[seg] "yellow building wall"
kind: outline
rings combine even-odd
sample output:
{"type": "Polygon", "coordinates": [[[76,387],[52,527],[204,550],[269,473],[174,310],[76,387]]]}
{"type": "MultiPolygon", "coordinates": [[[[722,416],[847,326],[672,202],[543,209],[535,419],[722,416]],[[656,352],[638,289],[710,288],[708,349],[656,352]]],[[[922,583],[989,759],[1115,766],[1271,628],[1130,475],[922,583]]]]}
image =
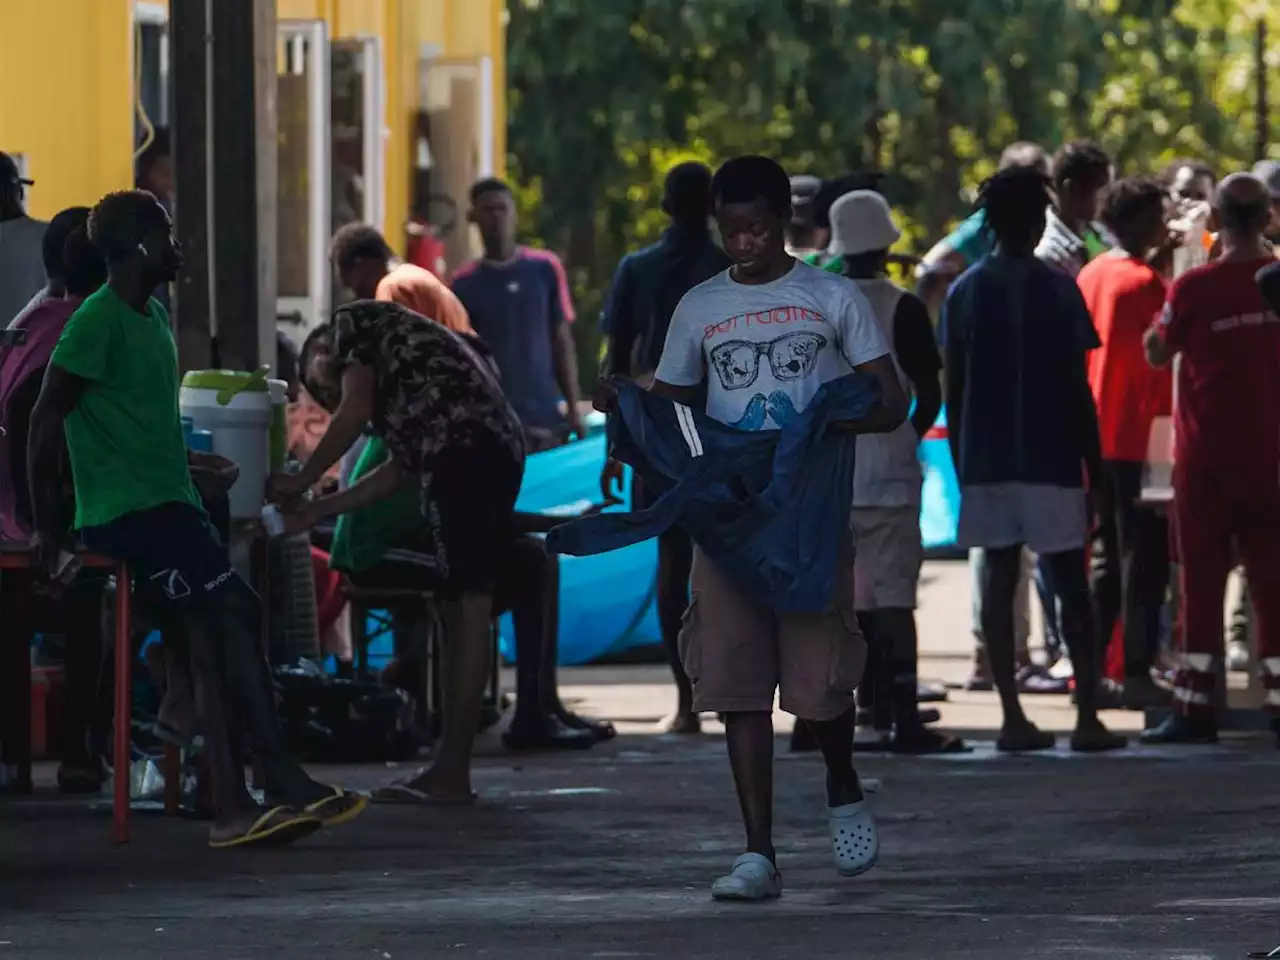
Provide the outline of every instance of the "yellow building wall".
{"type": "MultiPolygon", "coordinates": [[[[109,191],[131,186],[134,121],[133,64],[133,0],[1,0],[5,9],[0,37],[0,150],[25,154],[36,186],[29,194],[29,212],[44,219],[69,205],[90,204],[109,191]]],[[[278,19],[325,19],[332,37],[378,36],[384,55],[385,124],[384,155],[386,217],[382,227],[390,243],[400,246],[410,201],[410,166],[414,114],[420,104],[420,57],[426,46],[449,58],[491,57],[493,64],[495,164],[500,175],[506,154],[504,0],[277,0],[278,19]]]]}
{"type": "Polygon", "coordinates": [[[66,206],[91,205],[107,192],[132,186],[133,96],[133,1],[127,0],[2,0],[4,12],[0,20],[0,151],[25,154],[29,172],[36,185],[28,191],[28,211],[45,220],[66,206]]]}

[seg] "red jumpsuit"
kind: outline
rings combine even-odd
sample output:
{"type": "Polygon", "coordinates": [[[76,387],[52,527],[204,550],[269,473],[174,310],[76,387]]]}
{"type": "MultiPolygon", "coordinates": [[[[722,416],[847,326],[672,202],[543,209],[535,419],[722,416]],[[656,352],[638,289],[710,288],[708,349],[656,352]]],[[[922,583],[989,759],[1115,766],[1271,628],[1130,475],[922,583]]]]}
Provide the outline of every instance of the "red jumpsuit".
{"type": "Polygon", "coordinates": [[[1259,669],[1267,692],[1266,707],[1280,714],[1280,319],[1266,307],[1253,277],[1269,260],[1242,262],[1216,261],[1188,272],[1175,280],[1159,325],[1167,345],[1179,353],[1175,406],[1174,533],[1181,569],[1183,647],[1174,689],[1178,708],[1188,715],[1212,712],[1211,698],[1223,655],[1223,610],[1225,585],[1236,556],[1243,562],[1255,605],[1259,669]]]}

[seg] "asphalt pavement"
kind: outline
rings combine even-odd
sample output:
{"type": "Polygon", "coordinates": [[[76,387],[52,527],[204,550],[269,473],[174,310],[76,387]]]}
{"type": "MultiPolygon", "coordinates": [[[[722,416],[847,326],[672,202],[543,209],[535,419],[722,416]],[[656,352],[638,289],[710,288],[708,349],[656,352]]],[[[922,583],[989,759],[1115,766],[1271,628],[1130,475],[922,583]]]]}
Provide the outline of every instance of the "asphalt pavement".
{"type": "MultiPolygon", "coordinates": [[[[841,880],[832,868],[823,812],[821,762],[778,747],[777,840],[786,893],[765,905],[714,904],[708,887],[740,850],[740,828],[718,726],[690,738],[658,737],[651,724],[669,705],[669,686],[656,666],[565,671],[565,690],[586,710],[620,719],[621,737],[586,754],[512,757],[488,739],[476,764],[481,803],[469,809],[382,807],[284,851],[209,852],[203,825],[140,814],[129,847],[112,847],[107,814],[49,794],[0,801],[0,958],[295,960],[423,958],[865,958],[1226,960],[1280,945],[1280,753],[1269,739],[1235,739],[1217,747],[1143,749],[1102,757],[1077,757],[1065,750],[1026,759],[996,756],[991,744],[998,714],[990,694],[954,694],[942,721],[975,737],[975,753],[955,758],[860,759],[863,774],[880,782],[872,798],[883,834],[880,864],[863,878],[841,880]]],[[[963,676],[969,644],[961,575],[946,567],[936,570],[921,614],[927,674],[963,676]]],[[[360,789],[378,785],[406,771],[366,766],[318,769],[326,777],[360,789]]],[[[1068,730],[1072,713],[1063,696],[1035,700],[1032,713],[1049,728],[1068,730]]],[[[1135,730],[1137,717],[1114,713],[1115,726],[1135,730]]]]}

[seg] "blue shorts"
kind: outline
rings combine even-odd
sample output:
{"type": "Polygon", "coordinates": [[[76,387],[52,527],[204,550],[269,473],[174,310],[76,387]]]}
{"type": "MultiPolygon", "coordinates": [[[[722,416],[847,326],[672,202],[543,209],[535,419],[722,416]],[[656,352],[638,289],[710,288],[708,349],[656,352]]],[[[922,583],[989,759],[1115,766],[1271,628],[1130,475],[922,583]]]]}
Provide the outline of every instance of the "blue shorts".
{"type": "Polygon", "coordinates": [[[175,502],[123,515],[102,526],[84,528],[80,533],[83,543],[90,551],[126,561],[133,569],[138,587],[150,586],[153,592],[171,602],[187,605],[215,602],[228,585],[240,578],[232,568],[227,550],[205,513],[191,504],[175,502]]]}

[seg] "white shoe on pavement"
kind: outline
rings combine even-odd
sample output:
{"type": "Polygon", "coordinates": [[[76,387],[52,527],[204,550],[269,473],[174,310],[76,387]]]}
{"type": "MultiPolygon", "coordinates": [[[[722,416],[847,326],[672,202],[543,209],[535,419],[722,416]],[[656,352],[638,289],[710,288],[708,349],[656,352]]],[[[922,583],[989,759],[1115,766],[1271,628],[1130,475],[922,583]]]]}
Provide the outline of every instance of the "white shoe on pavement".
{"type": "Polygon", "coordinates": [[[712,897],[716,900],[756,901],[780,897],[782,890],[781,875],[774,864],[767,858],[758,853],[744,853],[735,860],[729,874],[716,880],[712,887],[712,897]]]}
{"type": "Polygon", "coordinates": [[[835,862],[840,876],[851,877],[861,875],[874,867],[878,859],[879,847],[878,831],[868,803],[864,800],[858,802],[828,809],[829,824],[835,862]]]}

